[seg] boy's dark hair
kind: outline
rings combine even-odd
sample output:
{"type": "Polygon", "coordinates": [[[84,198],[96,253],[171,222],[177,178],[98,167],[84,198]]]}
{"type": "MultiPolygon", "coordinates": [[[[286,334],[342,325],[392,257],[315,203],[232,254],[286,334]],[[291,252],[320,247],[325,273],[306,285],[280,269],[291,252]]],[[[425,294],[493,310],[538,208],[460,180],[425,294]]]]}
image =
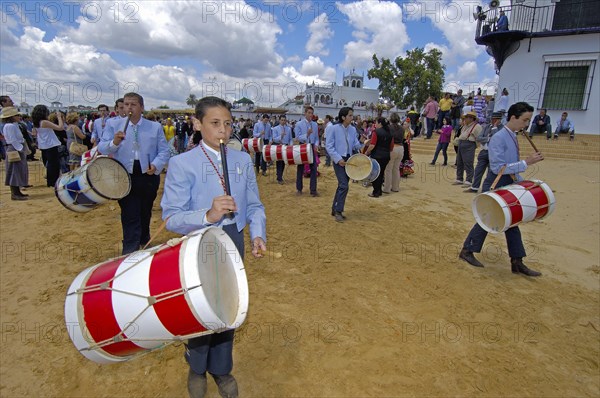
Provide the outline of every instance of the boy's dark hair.
{"type": "Polygon", "coordinates": [[[520,118],[523,113],[532,112],[534,111],[534,107],[525,102],[518,102],[512,105],[511,105],[509,109],[508,108],[507,119],[510,121],[513,115],[514,116],[518,119],[520,118]]]}
{"type": "Polygon", "coordinates": [[[144,102],[143,98],[140,94],[132,92],[131,92],[124,94],[124,98],[136,98],[141,106],[144,107],[144,102]]]}
{"type": "Polygon", "coordinates": [[[219,107],[223,107],[227,109],[231,114],[231,110],[232,104],[220,98],[213,96],[207,96],[209,97],[204,97],[197,102],[195,109],[195,115],[197,119],[202,120],[206,113],[209,108],[219,107]]]}
{"type": "Polygon", "coordinates": [[[39,104],[35,106],[32,111],[32,121],[35,127],[39,128],[40,126],[41,121],[46,120],[47,120],[48,117],[50,113],[48,108],[44,105],[39,104]]]}
{"type": "Polygon", "coordinates": [[[339,112],[338,115],[338,116],[340,123],[344,121],[343,119],[348,115],[350,111],[353,111],[353,108],[349,107],[342,107],[339,112]]]}

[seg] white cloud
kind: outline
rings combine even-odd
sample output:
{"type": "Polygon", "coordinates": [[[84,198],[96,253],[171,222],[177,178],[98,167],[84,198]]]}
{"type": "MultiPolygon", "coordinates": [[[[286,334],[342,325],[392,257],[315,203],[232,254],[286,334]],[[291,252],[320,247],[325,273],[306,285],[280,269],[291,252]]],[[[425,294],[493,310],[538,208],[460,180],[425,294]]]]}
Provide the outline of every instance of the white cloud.
{"type": "MultiPolygon", "coordinates": [[[[131,23],[115,23],[111,9],[113,3],[96,2],[97,7],[102,7],[102,17],[95,23],[88,23],[83,17],[78,17],[78,27],[68,29],[66,33],[71,40],[78,43],[95,45],[110,50],[119,50],[138,57],[146,58],[151,53],[153,58],[166,59],[173,57],[185,57],[207,63],[216,69],[232,76],[240,76],[265,77],[279,72],[283,58],[275,52],[277,37],[282,31],[272,15],[257,9],[250,4],[242,1],[234,2],[174,2],[154,1],[145,3],[136,9],[134,14],[131,8],[128,15],[131,23]]],[[[125,12],[121,9],[121,18],[124,19],[125,12]]]]}
{"type": "Polygon", "coordinates": [[[473,81],[473,79],[478,77],[478,64],[474,61],[468,61],[461,65],[457,68],[456,77],[458,80],[467,81],[473,81]]]}
{"type": "Polygon", "coordinates": [[[327,55],[329,54],[329,50],[325,48],[326,41],[333,37],[334,33],[330,28],[327,14],[323,13],[318,16],[309,24],[308,29],[310,36],[308,41],[306,44],[306,51],[312,54],[327,55]]]}
{"type": "Polygon", "coordinates": [[[353,35],[356,40],[347,42],[344,47],[345,58],[341,65],[347,68],[368,68],[372,66],[372,55],[376,53],[380,57],[393,59],[404,52],[404,47],[410,42],[402,16],[402,10],[397,3],[382,1],[377,2],[365,0],[360,2],[349,3],[335,2],[338,9],[349,19],[349,23],[354,31],[353,35]]]}

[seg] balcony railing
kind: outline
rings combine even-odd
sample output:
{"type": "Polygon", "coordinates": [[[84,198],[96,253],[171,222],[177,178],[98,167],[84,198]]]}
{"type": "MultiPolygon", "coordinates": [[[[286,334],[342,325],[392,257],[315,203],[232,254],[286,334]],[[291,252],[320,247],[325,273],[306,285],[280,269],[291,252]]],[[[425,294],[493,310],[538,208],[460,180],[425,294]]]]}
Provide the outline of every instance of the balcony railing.
{"type": "Polygon", "coordinates": [[[600,28],[600,15],[597,11],[598,0],[583,0],[579,1],[565,0],[550,3],[540,0],[545,5],[537,6],[538,2],[527,1],[527,4],[514,3],[509,6],[493,8],[480,12],[477,21],[476,38],[497,31],[497,22],[500,15],[500,11],[504,11],[509,20],[509,30],[524,31],[532,34],[544,32],[557,32],[581,29],[600,28]]]}

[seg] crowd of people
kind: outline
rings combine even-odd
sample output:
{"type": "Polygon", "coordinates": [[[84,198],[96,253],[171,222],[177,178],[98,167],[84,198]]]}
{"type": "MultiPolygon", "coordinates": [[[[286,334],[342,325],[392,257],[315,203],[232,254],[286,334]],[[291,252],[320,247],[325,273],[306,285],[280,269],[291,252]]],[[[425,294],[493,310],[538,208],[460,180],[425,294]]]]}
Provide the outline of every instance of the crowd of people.
{"type": "MultiPolygon", "coordinates": [[[[455,184],[466,188],[465,192],[487,191],[498,179],[500,186],[512,184],[528,166],[544,159],[540,153],[533,153],[523,160],[519,159],[519,146],[515,134],[527,128],[532,119],[533,107],[521,102],[509,106],[501,99],[497,105],[503,108],[487,115],[488,105],[479,91],[473,98],[464,98],[460,90],[456,95],[445,94],[439,103],[432,95],[419,114],[412,107],[406,115],[392,114],[387,118],[380,116],[373,120],[364,120],[350,107],[342,107],[336,116],[327,115],[321,120],[308,105],[301,119],[290,123],[285,116],[257,115],[256,119],[233,119],[230,104],[218,97],[205,97],[198,102],[194,116],[172,115],[159,123],[151,112],[145,112],[143,96],[130,92],[116,102],[112,115],[107,105],[99,105],[97,118],[82,119],[77,113],[52,113],[43,105],[35,105],[30,119],[25,122],[8,97],[2,97],[2,131],[6,146],[6,185],[10,186],[12,200],[27,200],[27,194],[20,190],[29,186],[27,160],[39,148],[45,166],[47,187],[54,187],[61,174],[75,170],[81,162],[82,151],[95,147],[99,154],[109,156],[121,163],[131,177],[131,191],[119,201],[123,236],[123,254],[134,253],[149,242],[152,207],[158,193],[161,173],[167,169],[161,205],[167,229],[183,234],[208,226],[221,227],[233,240],[240,253],[244,253],[243,231],[249,224],[252,256],[259,257],[266,251],[266,218],[256,179],[267,175],[272,165],[258,152],[255,157],[243,151],[229,150],[222,152],[220,141],[261,138],[264,144],[289,145],[308,145],[315,161],[308,165],[296,164],[295,195],[304,196],[304,178],[309,178],[309,194],[318,197],[318,166],[321,155],[326,159],[324,167],[333,167],[338,184],[331,205],[331,214],[338,223],[346,222],[345,205],[351,181],[346,170],[350,156],[361,153],[378,163],[380,170],[379,176],[371,181],[372,191],[367,196],[376,198],[399,191],[400,178],[410,173],[410,140],[418,136],[425,118],[425,139],[440,135],[431,164],[435,165],[441,151],[445,167],[448,163],[447,149],[452,141],[457,154],[455,184]],[[223,152],[237,169],[237,178],[226,179],[223,160],[223,152]],[[477,146],[481,147],[475,168],[475,155],[477,146]]],[[[190,340],[186,346],[186,358],[189,364],[188,387],[192,397],[203,396],[206,389],[206,371],[213,376],[222,396],[237,396],[237,383],[231,374],[232,362],[233,330],[190,340]]],[[[523,264],[525,254],[518,226],[506,230],[512,272],[532,276],[541,275],[523,264]]],[[[487,233],[476,223],[465,241],[459,257],[473,266],[484,267],[473,255],[481,250],[487,233]]],[[[573,126],[565,112],[555,132],[572,134],[573,126]]],[[[285,185],[283,160],[274,163],[278,184],[285,185]]],[[[550,125],[544,111],[533,119],[533,126],[550,125]]]]}

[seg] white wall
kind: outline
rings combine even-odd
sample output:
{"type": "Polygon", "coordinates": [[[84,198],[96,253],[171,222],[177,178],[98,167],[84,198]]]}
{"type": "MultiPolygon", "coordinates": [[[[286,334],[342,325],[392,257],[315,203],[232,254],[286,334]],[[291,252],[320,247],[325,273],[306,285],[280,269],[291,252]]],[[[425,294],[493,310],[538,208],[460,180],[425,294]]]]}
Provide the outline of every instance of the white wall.
{"type": "MultiPolygon", "coordinates": [[[[582,34],[578,35],[533,38],[531,44],[531,52],[528,52],[529,39],[521,40],[519,49],[505,60],[500,72],[496,102],[498,100],[502,89],[506,87],[509,92],[509,105],[521,101],[525,101],[536,108],[536,112],[542,104],[541,92],[544,88],[542,84],[545,62],[549,60],[576,60],[594,58],[596,62],[587,110],[583,111],[568,110],[569,117],[575,125],[576,134],[587,134],[600,135],[600,54],[599,50],[600,34],[582,34]]],[[[554,130],[556,121],[560,119],[563,110],[548,110],[554,130]]]]}

